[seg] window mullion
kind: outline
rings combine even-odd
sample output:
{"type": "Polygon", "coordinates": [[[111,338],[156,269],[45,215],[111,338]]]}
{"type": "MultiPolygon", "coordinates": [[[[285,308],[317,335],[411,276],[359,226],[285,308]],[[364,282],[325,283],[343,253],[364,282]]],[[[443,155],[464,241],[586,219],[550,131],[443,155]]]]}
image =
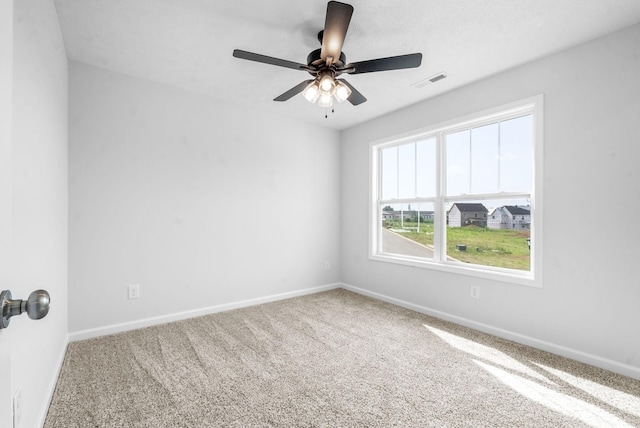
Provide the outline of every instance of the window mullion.
{"type": "Polygon", "coordinates": [[[416,141],[414,144],[414,193],[414,197],[418,197],[418,145],[416,141]]]}
{"type": "Polygon", "coordinates": [[[397,199],[400,195],[400,162],[399,147],[401,146],[396,146],[396,197],[397,199]]]}
{"type": "Polygon", "coordinates": [[[501,149],[501,134],[502,122],[498,122],[498,148],[497,165],[497,191],[499,192],[501,189],[501,162],[502,164],[501,157],[502,156],[501,149]]]}
{"type": "Polygon", "coordinates": [[[446,179],[445,181],[446,167],[446,152],[444,144],[444,133],[441,132],[436,135],[436,199],[434,205],[434,259],[439,262],[443,260],[444,254],[443,249],[446,244],[446,237],[444,233],[446,226],[446,216],[444,212],[444,198],[446,179]]]}
{"type": "Polygon", "coordinates": [[[473,181],[473,162],[472,141],[473,129],[472,127],[469,131],[469,139],[468,143],[469,147],[469,182],[468,191],[469,193],[473,193],[473,189],[472,185],[473,181]]]}

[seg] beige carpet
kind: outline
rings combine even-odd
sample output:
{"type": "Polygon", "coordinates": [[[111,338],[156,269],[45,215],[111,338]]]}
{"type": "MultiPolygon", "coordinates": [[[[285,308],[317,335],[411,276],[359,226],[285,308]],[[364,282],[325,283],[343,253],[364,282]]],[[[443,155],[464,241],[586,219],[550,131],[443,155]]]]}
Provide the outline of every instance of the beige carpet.
{"type": "Polygon", "coordinates": [[[497,338],[343,290],[336,290],[188,320],[70,344],[44,427],[210,427],[227,426],[250,427],[372,427],[383,426],[438,427],[532,427],[640,426],[640,381],[615,374],[497,338]]]}

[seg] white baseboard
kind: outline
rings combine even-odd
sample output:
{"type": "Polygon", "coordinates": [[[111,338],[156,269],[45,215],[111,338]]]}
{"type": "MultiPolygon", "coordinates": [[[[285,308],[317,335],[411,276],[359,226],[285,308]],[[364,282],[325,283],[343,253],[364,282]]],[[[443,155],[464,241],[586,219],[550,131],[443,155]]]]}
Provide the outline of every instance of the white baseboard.
{"type": "Polygon", "coordinates": [[[321,286],[261,297],[235,302],[212,306],[210,307],[187,311],[122,323],[74,332],[69,333],[69,341],[73,342],[119,333],[157,325],[196,317],[266,303],[325,291],[340,288],[341,283],[335,283],[321,286]]]}
{"type": "Polygon", "coordinates": [[[65,338],[64,346],[62,346],[56,362],[56,368],[55,373],[52,374],[51,378],[47,387],[47,396],[48,398],[46,404],[41,411],[39,419],[39,426],[40,428],[44,427],[49,408],[54,395],[55,389],[59,378],[66,354],[67,348],[69,343],[69,339],[68,334],[65,338]]]}
{"type": "Polygon", "coordinates": [[[398,299],[347,284],[342,283],[341,288],[418,312],[461,325],[486,333],[568,358],[633,378],[640,380],[640,368],[563,346],[482,323],[398,299]]]}

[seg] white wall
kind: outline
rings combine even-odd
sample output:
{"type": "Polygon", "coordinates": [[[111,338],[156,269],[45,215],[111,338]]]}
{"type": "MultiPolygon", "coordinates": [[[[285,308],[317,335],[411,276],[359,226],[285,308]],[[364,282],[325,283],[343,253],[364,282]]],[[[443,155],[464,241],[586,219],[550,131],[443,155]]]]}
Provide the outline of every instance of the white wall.
{"type": "Polygon", "coordinates": [[[339,281],[339,132],[219,102],[211,98],[70,61],[70,181],[69,330],[73,333],[104,329],[123,323],[132,323],[173,314],[333,284],[339,281]],[[140,284],[141,299],[127,300],[127,285],[140,284]],[[324,260],[332,261],[332,270],[324,271],[324,260]]]}
{"type": "Polygon", "coordinates": [[[9,327],[12,331],[12,377],[13,393],[20,388],[22,399],[22,416],[21,427],[35,427],[42,423],[67,343],[67,132],[67,104],[68,98],[67,61],[53,0],[21,0],[14,2],[13,137],[12,153],[13,231],[11,290],[14,298],[26,299],[34,289],[46,288],[51,294],[51,309],[47,317],[38,321],[29,320],[26,314],[12,319],[9,327]]]}
{"type": "Polygon", "coordinates": [[[343,283],[434,310],[472,325],[544,347],[636,377],[640,377],[640,292],[636,269],[640,245],[640,180],[638,164],[640,156],[640,25],[622,31],[506,72],[345,131],[342,146],[343,191],[341,208],[343,225],[342,244],[343,283]],[[477,279],[471,277],[368,260],[369,142],[427,126],[541,93],[545,95],[543,289],[477,279]],[[470,285],[481,286],[481,300],[469,299],[470,285]],[[607,216],[610,212],[623,213],[624,222],[607,216]]]}
{"type": "MultiPolygon", "coordinates": [[[[12,239],[12,185],[12,158],[11,154],[12,144],[12,123],[13,61],[13,1],[0,1],[0,290],[4,290],[10,287],[10,259],[12,239]]],[[[4,368],[0,373],[0,427],[10,426],[12,422],[11,413],[11,397],[12,393],[11,382],[11,336],[12,330],[2,329],[0,333],[0,367],[4,368]]]]}

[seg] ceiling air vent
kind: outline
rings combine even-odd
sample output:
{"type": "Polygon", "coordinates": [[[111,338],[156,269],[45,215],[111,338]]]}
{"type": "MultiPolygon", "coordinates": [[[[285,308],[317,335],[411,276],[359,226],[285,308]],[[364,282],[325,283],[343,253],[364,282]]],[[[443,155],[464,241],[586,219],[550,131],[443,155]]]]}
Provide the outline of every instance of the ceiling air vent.
{"type": "Polygon", "coordinates": [[[432,76],[414,83],[410,85],[416,88],[422,88],[433,83],[435,83],[446,78],[447,74],[445,72],[441,72],[434,75],[432,76]]]}

